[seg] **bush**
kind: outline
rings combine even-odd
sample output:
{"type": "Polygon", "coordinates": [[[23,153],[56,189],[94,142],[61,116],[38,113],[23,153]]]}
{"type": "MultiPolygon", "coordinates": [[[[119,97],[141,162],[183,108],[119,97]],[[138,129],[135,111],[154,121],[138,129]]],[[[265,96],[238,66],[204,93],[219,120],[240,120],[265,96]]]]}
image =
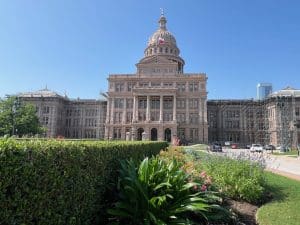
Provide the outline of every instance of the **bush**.
{"type": "Polygon", "coordinates": [[[225,195],[225,196],[239,200],[243,200],[254,203],[258,203],[264,195],[265,187],[266,186],[265,181],[264,169],[259,163],[253,162],[246,160],[241,159],[237,160],[226,157],[211,155],[204,153],[197,153],[193,152],[192,154],[195,161],[196,167],[198,171],[205,171],[212,177],[214,185],[216,185],[219,191],[225,195]]]}
{"type": "Polygon", "coordinates": [[[100,221],[101,212],[106,196],[103,196],[105,190],[106,184],[117,178],[117,171],[119,168],[118,159],[125,159],[132,157],[137,160],[143,159],[146,156],[154,155],[167,146],[166,142],[103,142],[87,141],[83,142],[79,141],[43,141],[39,140],[17,141],[10,139],[0,139],[0,220],[2,224],[65,224],[95,224],[100,221]]]}
{"type": "Polygon", "coordinates": [[[239,159],[232,159],[227,157],[212,155],[206,153],[195,151],[190,148],[176,147],[178,148],[168,148],[168,151],[161,152],[160,155],[163,159],[168,160],[177,159],[181,165],[181,168],[190,174],[192,179],[203,184],[210,190],[218,190],[223,196],[239,200],[244,200],[253,203],[260,203],[265,193],[265,178],[264,169],[260,162],[253,162],[249,160],[239,159]]]}
{"type": "Polygon", "coordinates": [[[147,224],[167,225],[168,224],[199,224],[207,220],[211,220],[228,217],[229,213],[215,204],[218,198],[211,193],[204,191],[194,190],[199,184],[193,182],[189,182],[190,175],[184,172],[180,167],[176,160],[168,161],[156,157],[150,159],[146,158],[137,168],[133,161],[128,161],[122,162],[121,167],[118,187],[119,193],[119,199],[114,208],[107,211],[114,216],[112,224],[142,225],[147,224]]]}

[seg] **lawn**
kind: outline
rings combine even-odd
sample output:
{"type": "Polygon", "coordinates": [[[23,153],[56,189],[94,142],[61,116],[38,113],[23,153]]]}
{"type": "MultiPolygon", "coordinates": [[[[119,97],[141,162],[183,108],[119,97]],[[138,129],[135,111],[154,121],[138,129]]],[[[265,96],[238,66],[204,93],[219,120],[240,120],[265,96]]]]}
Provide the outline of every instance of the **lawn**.
{"type": "Polygon", "coordinates": [[[267,172],[266,175],[267,182],[272,193],[273,197],[272,201],[260,207],[257,214],[257,219],[260,225],[281,225],[285,224],[292,225],[300,225],[300,215],[299,211],[300,205],[300,182],[278,175],[272,174],[274,173],[267,172]]]}
{"type": "Polygon", "coordinates": [[[274,152],[273,155],[280,155],[278,156],[283,155],[292,155],[297,156],[298,155],[298,151],[296,150],[291,150],[293,151],[281,152],[282,153],[278,152],[274,152]]]}

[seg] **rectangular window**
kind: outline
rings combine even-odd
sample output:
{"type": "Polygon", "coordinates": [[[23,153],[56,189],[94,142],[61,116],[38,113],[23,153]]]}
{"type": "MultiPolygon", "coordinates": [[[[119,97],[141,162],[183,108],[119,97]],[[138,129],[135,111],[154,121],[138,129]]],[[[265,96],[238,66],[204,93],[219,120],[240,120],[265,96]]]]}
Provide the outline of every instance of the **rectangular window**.
{"type": "Polygon", "coordinates": [[[114,107],[120,109],[122,109],[124,105],[124,99],[120,98],[116,98],[114,101],[114,107]]]}
{"type": "Polygon", "coordinates": [[[131,123],[132,121],[133,113],[131,112],[127,112],[126,115],[126,121],[127,123],[131,123]]]}
{"type": "Polygon", "coordinates": [[[190,123],[193,124],[197,124],[198,122],[198,118],[199,118],[198,114],[195,113],[191,113],[189,119],[190,119],[190,123]]]}
{"type": "Polygon", "coordinates": [[[189,107],[192,109],[198,109],[198,103],[199,103],[198,99],[189,99],[189,107]]]}
{"type": "Polygon", "coordinates": [[[118,123],[122,122],[122,118],[123,112],[115,112],[114,119],[114,123],[118,123]]]}
{"type": "Polygon", "coordinates": [[[118,92],[123,92],[124,90],[124,84],[122,83],[115,83],[115,91],[118,92]]]}
{"type": "Polygon", "coordinates": [[[158,98],[153,97],[152,99],[151,97],[151,101],[150,106],[151,104],[151,109],[159,109],[160,107],[160,99],[158,98]]]}
{"type": "Polygon", "coordinates": [[[149,83],[143,82],[144,83],[139,83],[139,86],[142,87],[149,87],[149,83]]]}
{"type": "Polygon", "coordinates": [[[186,139],[185,138],[185,128],[178,128],[178,137],[182,140],[186,139]]]}
{"type": "Polygon", "coordinates": [[[131,82],[128,82],[127,85],[127,91],[130,92],[131,92],[135,84],[131,82]]]}
{"type": "Polygon", "coordinates": [[[179,92],[185,92],[185,83],[177,83],[176,85],[179,92]]]}
{"type": "Polygon", "coordinates": [[[300,115],[300,108],[298,107],[296,107],[295,111],[295,115],[298,116],[300,115]]]}
{"type": "Polygon", "coordinates": [[[189,83],[189,91],[192,92],[197,92],[199,90],[198,83],[196,82],[193,82],[189,83]]]}
{"type": "Polygon", "coordinates": [[[185,117],[185,113],[178,113],[177,116],[177,122],[181,123],[185,123],[186,119],[185,117]]]}
{"type": "Polygon", "coordinates": [[[48,106],[44,106],[43,108],[43,112],[44,114],[48,114],[50,111],[50,107],[48,106]]]}
{"type": "Polygon", "coordinates": [[[146,112],[138,112],[138,120],[141,121],[145,121],[146,119],[146,112]]]}
{"type": "Polygon", "coordinates": [[[145,98],[139,98],[138,101],[138,108],[141,109],[146,109],[147,105],[147,99],[145,98]]]}
{"type": "Polygon", "coordinates": [[[153,111],[155,112],[151,112],[150,115],[151,122],[152,121],[159,121],[159,112],[153,111]]]}
{"type": "Polygon", "coordinates": [[[49,117],[43,117],[43,123],[44,125],[48,125],[49,121],[49,117]]]}
{"type": "Polygon", "coordinates": [[[166,121],[172,121],[173,119],[173,114],[169,112],[165,113],[163,115],[163,120],[166,121]]]}
{"type": "Polygon", "coordinates": [[[173,87],[173,83],[163,83],[163,86],[166,87],[173,87]]]}
{"type": "Polygon", "coordinates": [[[171,98],[167,98],[163,100],[163,108],[166,109],[172,109],[173,105],[173,100],[171,98]]]}
{"type": "Polygon", "coordinates": [[[177,99],[176,105],[177,109],[185,109],[186,105],[185,104],[186,100],[184,99],[177,99]]]}
{"type": "Polygon", "coordinates": [[[160,87],[162,85],[160,83],[152,82],[151,85],[153,87],[160,87]]]}
{"type": "Polygon", "coordinates": [[[120,139],[121,137],[121,128],[114,128],[113,131],[113,138],[116,139],[120,139]]]}
{"type": "Polygon", "coordinates": [[[133,107],[133,99],[126,99],[126,108],[128,109],[132,109],[133,107]]]}
{"type": "Polygon", "coordinates": [[[190,137],[192,140],[193,141],[197,141],[198,139],[198,129],[196,128],[191,128],[190,131],[190,137]]]}

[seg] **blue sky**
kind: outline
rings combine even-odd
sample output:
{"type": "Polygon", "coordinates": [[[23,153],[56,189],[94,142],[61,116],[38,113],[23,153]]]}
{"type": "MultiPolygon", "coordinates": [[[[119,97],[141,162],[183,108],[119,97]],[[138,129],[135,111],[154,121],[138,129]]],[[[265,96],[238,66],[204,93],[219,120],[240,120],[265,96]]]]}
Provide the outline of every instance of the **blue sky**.
{"type": "Polygon", "coordinates": [[[124,1],[108,0],[46,0],[41,1],[31,0],[0,0],[0,97],[8,94],[43,89],[46,85],[50,89],[62,94],[66,92],[70,98],[99,98],[99,92],[107,91],[107,78],[109,74],[120,73],[135,73],[135,65],[142,57],[148,39],[158,26],[157,22],[160,15],[160,8],[164,8],[168,29],[175,35],[181,54],[186,63],[184,72],[205,72],[208,77],[208,99],[249,98],[256,98],[256,84],[260,82],[269,82],[273,84],[273,90],[279,90],[289,85],[300,89],[300,1],[284,0],[201,0],[177,1],[173,0],[157,1],[128,0],[124,1]]]}

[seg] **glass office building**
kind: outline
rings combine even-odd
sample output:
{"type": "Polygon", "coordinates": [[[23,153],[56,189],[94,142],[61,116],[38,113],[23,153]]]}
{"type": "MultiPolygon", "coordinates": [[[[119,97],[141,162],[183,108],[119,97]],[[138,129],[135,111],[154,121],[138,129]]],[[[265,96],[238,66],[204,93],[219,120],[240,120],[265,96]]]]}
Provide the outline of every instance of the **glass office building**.
{"type": "Polygon", "coordinates": [[[270,83],[261,83],[257,84],[257,99],[260,100],[261,100],[265,99],[268,95],[272,93],[272,84],[270,83]]]}

